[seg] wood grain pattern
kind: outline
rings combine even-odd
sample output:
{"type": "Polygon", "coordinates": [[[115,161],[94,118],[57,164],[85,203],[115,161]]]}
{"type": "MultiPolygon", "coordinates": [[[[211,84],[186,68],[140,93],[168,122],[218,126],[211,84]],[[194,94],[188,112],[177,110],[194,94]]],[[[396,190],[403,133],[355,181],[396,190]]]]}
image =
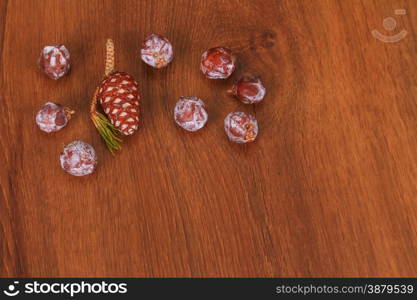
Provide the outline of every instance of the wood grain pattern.
{"type": "Polygon", "coordinates": [[[417,5],[415,1],[330,0],[302,1],[179,1],[54,1],[0,0],[0,46],[1,62],[0,121],[1,127],[0,276],[360,276],[417,276],[417,104],[417,45],[416,41],[417,5]],[[125,140],[122,152],[114,158],[109,154],[88,117],[89,101],[103,71],[105,40],[111,36],[116,44],[116,66],[138,78],[143,98],[142,126],[134,136],[125,140]],[[72,177],[61,170],[57,160],[63,144],[76,139],[94,144],[100,160],[98,169],[93,175],[83,178],[72,177]],[[200,55],[207,48],[219,45],[231,46],[238,54],[239,66],[232,79],[218,82],[204,79],[198,68],[200,55]],[[207,127],[195,134],[188,134],[174,124],[172,117],[174,104],[181,95],[197,95],[208,104],[209,120],[207,127]],[[224,116],[233,109],[255,112],[261,127],[257,142],[250,145],[236,145],[228,142],[222,126],[224,116]],[[168,68],[158,71],[149,69],[139,60],[139,44],[152,31],[166,35],[173,42],[176,58],[168,68]],[[42,75],[35,64],[43,45],[64,43],[72,53],[73,67],[70,75],[56,82],[42,75]],[[43,102],[57,100],[76,109],[77,114],[66,129],[53,135],[42,134],[34,124],[34,115],[43,102]],[[231,82],[246,72],[258,73],[264,79],[268,93],[265,102],[255,107],[242,105],[224,95],[231,82]],[[370,34],[374,28],[388,34],[382,27],[382,20],[389,15],[396,18],[398,27],[409,31],[405,39],[391,44],[380,42],[370,34]],[[395,16],[394,9],[405,8],[407,15],[395,16]]]}

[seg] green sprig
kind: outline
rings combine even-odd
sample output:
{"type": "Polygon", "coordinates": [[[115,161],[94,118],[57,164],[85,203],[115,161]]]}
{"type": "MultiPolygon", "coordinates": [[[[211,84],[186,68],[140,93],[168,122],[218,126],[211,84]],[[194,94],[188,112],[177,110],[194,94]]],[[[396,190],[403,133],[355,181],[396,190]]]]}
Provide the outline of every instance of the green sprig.
{"type": "MultiPolygon", "coordinates": [[[[91,102],[90,109],[90,113],[91,119],[97,129],[104,140],[108,148],[113,155],[117,151],[121,149],[121,145],[122,139],[118,135],[120,132],[110,121],[106,116],[102,114],[97,111],[97,96],[99,89],[97,86],[91,102]]],[[[114,69],[114,44],[112,40],[108,38],[106,45],[106,57],[105,72],[105,76],[108,76],[114,69]]]]}
{"type": "Polygon", "coordinates": [[[92,114],[91,118],[95,126],[104,140],[108,148],[112,154],[121,149],[121,145],[119,144],[123,141],[118,137],[119,130],[111,123],[107,117],[97,111],[92,114]]]}

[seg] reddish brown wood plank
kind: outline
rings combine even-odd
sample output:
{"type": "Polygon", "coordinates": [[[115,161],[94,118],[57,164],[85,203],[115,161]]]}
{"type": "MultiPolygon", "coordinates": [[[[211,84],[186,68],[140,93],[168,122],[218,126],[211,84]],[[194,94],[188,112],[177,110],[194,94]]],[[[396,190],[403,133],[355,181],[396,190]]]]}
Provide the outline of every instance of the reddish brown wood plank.
{"type": "Polygon", "coordinates": [[[417,276],[417,172],[416,37],[417,3],[413,1],[196,1],[41,1],[4,1],[0,3],[1,84],[1,168],[0,230],[1,245],[0,275],[6,276],[417,276]],[[109,154],[88,117],[89,101],[104,69],[104,43],[109,36],[116,42],[116,67],[135,76],[141,88],[143,101],[142,126],[135,136],[125,140],[122,152],[114,158],[109,154]],[[58,158],[62,145],[76,138],[93,144],[99,157],[99,167],[93,175],[83,178],[71,177],[60,169],[58,158]],[[204,79],[198,67],[200,55],[207,48],[220,45],[232,47],[238,53],[239,67],[231,79],[219,82],[204,79]],[[194,134],[186,133],[174,124],[172,117],[174,104],[182,95],[197,95],[208,104],[209,120],[207,127],[194,134]],[[222,124],[224,116],[233,109],[256,113],[260,126],[260,138],[252,145],[235,145],[227,141],[222,124]],[[73,67],[70,75],[56,82],[44,77],[35,65],[42,46],[55,43],[64,43],[72,53],[73,67]],[[152,71],[139,60],[139,47],[142,39],[153,31],[166,35],[174,45],[175,59],[167,69],[152,71]],[[43,103],[51,100],[70,105],[78,112],[66,129],[49,136],[39,131],[34,122],[34,114],[43,103]],[[258,74],[264,79],[268,92],[265,102],[256,107],[246,106],[225,95],[234,79],[247,72],[258,74]],[[381,22],[388,16],[396,17],[398,29],[408,30],[408,36],[396,43],[383,43],[372,36],[371,31],[376,28],[386,35],[381,22]],[[394,9],[406,9],[406,15],[394,15],[394,9]]]}

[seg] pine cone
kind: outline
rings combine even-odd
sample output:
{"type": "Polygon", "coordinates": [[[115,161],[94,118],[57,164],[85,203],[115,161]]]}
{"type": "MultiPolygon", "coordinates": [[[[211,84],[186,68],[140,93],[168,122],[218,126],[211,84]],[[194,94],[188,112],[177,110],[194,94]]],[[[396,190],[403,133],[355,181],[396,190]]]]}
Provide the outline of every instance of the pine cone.
{"type": "Polygon", "coordinates": [[[131,135],[138,129],[140,108],[139,105],[140,95],[139,97],[138,83],[134,80],[132,76],[122,72],[114,72],[102,79],[97,96],[97,100],[98,100],[111,123],[116,128],[124,135],[131,135]]]}
{"type": "Polygon", "coordinates": [[[114,64],[114,44],[112,40],[108,39],[106,45],[106,56],[104,78],[96,89],[95,93],[92,99],[90,107],[90,118],[102,137],[111,153],[121,149],[120,144],[123,140],[119,137],[119,133],[126,135],[132,135],[138,129],[139,121],[139,101],[140,99],[138,87],[138,83],[134,80],[132,76],[122,72],[115,71],[114,64]],[[104,115],[97,110],[97,102],[99,102],[106,115],[104,115]]]}

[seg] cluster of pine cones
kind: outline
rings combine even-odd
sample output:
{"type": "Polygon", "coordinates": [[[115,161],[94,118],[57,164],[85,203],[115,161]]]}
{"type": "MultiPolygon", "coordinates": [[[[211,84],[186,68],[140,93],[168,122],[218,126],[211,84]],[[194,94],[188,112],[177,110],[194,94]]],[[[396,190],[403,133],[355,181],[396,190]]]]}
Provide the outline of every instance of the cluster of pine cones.
{"type": "MultiPolygon", "coordinates": [[[[106,60],[104,76],[92,99],[90,107],[90,116],[92,121],[104,140],[109,150],[113,153],[120,149],[121,135],[127,136],[131,135],[139,128],[140,116],[140,93],[137,81],[131,75],[114,70],[114,46],[113,41],[109,39],[106,45],[106,60]],[[102,112],[98,111],[97,106],[99,102],[102,112]]],[[[61,154],[60,159],[62,168],[70,174],[76,176],[82,176],[93,173],[97,164],[97,158],[93,146],[81,141],[75,141],[65,146],[61,154]]],[[[200,65],[201,72],[209,79],[226,79],[232,74],[236,66],[236,58],[230,49],[223,47],[216,47],[208,50],[203,53],[200,65]]],[[[202,128],[207,123],[208,115],[204,102],[196,97],[181,97],[174,108],[174,119],[177,124],[188,131],[196,131],[202,128]]],[[[173,60],[173,47],[168,39],[158,34],[152,34],[143,41],[141,52],[141,59],[148,65],[154,68],[159,69],[167,66],[173,60]]],[[[245,143],[254,141],[258,132],[258,125],[255,116],[243,112],[231,112],[225,117],[224,126],[227,135],[232,142],[245,143]]],[[[56,80],[67,74],[70,69],[70,54],[66,47],[62,45],[44,47],[38,62],[40,69],[50,78],[56,80]]],[[[66,126],[75,111],[58,103],[46,102],[36,115],[36,122],[40,129],[48,133],[59,131],[66,126]]],[[[243,77],[235,83],[229,92],[245,104],[256,104],[263,100],[265,93],[265,88],[258,77],[243,77]]]]}

